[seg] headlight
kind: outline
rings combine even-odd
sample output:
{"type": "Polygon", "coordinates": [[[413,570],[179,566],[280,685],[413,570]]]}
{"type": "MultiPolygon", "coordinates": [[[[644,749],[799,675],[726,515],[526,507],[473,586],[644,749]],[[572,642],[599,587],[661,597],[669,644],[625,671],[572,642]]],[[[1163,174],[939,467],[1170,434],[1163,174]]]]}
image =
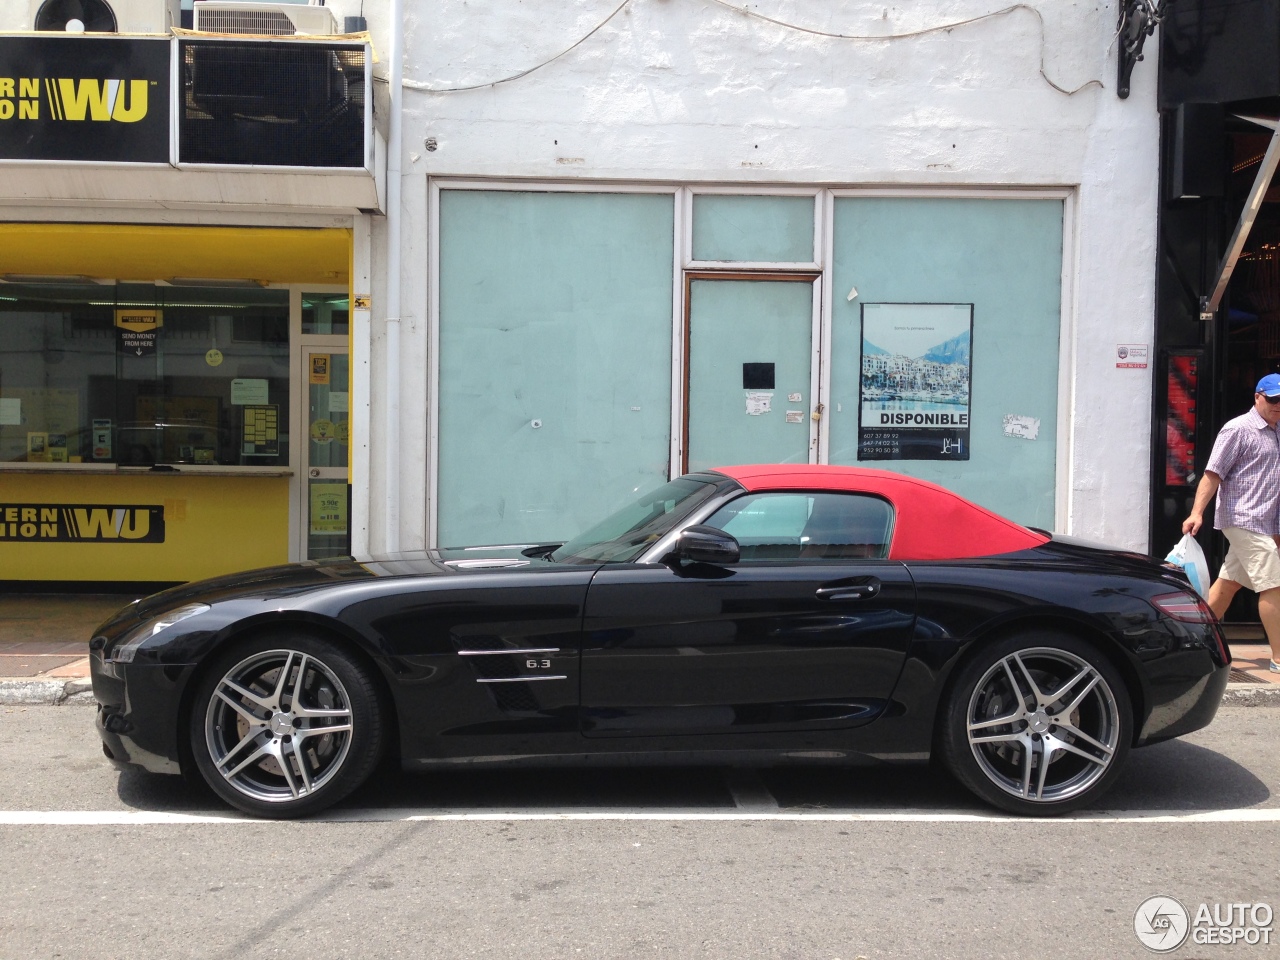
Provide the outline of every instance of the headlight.
{"type": "Polygon", "coordinates": [[[130,631],[114,649],[108,659],[113,662],[122,663],[132,663],[139,647],[148,639],[181,621],[203,613],[210,609],[208,604],[194,603],[178,607],[152,618],[130,631]]]}

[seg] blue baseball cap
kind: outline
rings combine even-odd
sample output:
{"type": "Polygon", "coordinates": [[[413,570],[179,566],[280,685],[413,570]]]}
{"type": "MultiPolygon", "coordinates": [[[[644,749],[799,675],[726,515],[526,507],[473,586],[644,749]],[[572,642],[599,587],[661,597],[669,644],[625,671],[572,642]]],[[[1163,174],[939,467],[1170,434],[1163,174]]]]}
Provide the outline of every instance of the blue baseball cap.
{"type": "Polygon", "coordinates": [[[1263,394],[1268,397],[1273,397],[1280,396],[1280,374],[1271,373],[1261,378],[1257,384],[1255,392],[1263,394]]]}

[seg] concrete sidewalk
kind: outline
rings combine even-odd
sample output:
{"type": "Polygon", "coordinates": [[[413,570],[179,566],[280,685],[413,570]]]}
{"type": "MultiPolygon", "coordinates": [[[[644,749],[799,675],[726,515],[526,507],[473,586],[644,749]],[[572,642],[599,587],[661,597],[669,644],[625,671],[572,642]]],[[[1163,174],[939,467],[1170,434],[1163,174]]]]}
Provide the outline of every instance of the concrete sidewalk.
{"type": "Polygon", "coordinates": [[[67,702],[92,702],[89,674],[88,645],[95,628],[116,611],[136,599],[134,594],[0,594],[0,704],[53,704],[67,702]]]}
{"type": "MultiPolygon", "coordinates": [[[[95,628],[120,608],[133,601],[136,596],[124,594],[0,594],[0,704],[53,704],[67,702],[91,702],[87,646],[95,628]]],[[[1270,649],[1259,641],[1260,628],[1229,627],[1227,631],[1234,659],[1226,697],[1227,703],[1280,706],[1280,673],[1269,672],[1270,649]]]]}

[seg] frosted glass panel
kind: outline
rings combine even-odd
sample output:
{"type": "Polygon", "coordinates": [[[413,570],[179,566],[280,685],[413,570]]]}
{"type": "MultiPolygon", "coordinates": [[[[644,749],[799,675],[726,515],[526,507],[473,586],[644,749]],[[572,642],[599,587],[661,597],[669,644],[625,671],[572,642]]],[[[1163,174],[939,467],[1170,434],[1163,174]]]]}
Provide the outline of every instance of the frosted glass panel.
{"type": "Polygon", "coordinates": [[[827,415],[830,432],[829,461],[838,464],[857,464],[862,304],[972,304],[969,447],[967,460],[876,460],[862,465],[897,471],[937,482],[1019,522],[1045,528],[1054,527],[1055,467],[1062,254],[1062,202],[1051,200],[839,198],[835,201],[832,390],[827,415]],[[1026,426],[1038,420],[1038,429],[1005,430],[1005,416],[1020,417],[1026,426]],[[858,295],[850,302],[845,297],[854,286],[858,295]]]}
{"type": "Polygon", "coordinates": [[[671,195],[442,191],[440,207],[440,352],[438,541],[442,546],[565,540],[606,516],[635,495],[667,481],[670,435],[670,375],[672,330],[674,202],[671,195]]]}
{"type": "Polygon", "coordinates": [[[808,463],[813,282],[805,281],[696,280],[691,283],[690,300],[688,425],[689,471],[747,463],[808,463]]]}
{"type": "Polygon", "coordinates": [[[810,197],[695,195],[693,203],[693,251],[695,260],[717,261],[795,262],[808,263],[813,261],[814,199],[810,197]]]}

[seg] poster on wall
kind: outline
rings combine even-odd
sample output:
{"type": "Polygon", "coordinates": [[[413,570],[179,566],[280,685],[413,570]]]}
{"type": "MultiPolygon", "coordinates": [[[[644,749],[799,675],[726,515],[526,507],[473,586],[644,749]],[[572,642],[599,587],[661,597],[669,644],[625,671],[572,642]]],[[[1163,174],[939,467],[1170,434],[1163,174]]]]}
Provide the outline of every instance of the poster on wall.
{"type": "Polygon", "coordinates": [[[972,304],[862,303],[862,323],[858,460],[968,460],[970,456],[970,411],[972,304]]]}

